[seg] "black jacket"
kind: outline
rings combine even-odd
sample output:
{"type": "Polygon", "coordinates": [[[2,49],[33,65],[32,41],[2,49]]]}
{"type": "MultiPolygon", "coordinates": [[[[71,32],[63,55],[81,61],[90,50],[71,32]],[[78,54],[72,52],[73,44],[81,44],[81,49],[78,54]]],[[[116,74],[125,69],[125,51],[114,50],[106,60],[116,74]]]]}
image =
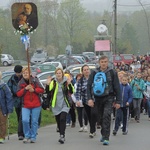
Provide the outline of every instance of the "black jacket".
{"type": "MultiPolygon", "coordinates": [[[[106,72],[106,77],[109,88],[109,95],[116,96],[116,103],[120,104],[121,100],[121,94],[120,85],[117,73],[115,70],[111,69],[110,70],[106,72]]],[[[93,85],[94,77],[97,71],[101,71],[99,67],[96,72],[96,69],[95,71],[93,70],[90,75],[88,80],[87,89],[87,94],[88,100],[93,99],[93,96],[94,96],[95,99],[99,99],[100,97],[93,95],[93,92],[92,93],[93,89],[92,90],[93,85]]]]}

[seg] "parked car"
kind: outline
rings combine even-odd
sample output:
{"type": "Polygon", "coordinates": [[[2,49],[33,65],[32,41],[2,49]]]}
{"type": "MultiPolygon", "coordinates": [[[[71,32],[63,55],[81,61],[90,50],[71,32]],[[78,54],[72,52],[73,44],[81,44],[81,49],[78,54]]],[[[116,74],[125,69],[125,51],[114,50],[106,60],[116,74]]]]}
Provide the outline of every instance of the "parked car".
{"type": "Polygon", "coordinates": [[[57,59],[65,56],[65,54],[61,54],[57,56],[57,59]]]}
{"type": "MultiPolygon", "coordinates": [[[[75,76],[79,73],[83,72],[81,70],[81,69],[84,64],[75,64],[77,65],[72,65],[68,66],[65,70],[64,68],[64,72],[67,70],[69,70],[71,74],[73,74],[75,76]]],[[[88,65],[90,69],[96,69],[98,66],[94,64],[86,64],[88,65]]]]}
{"type": "Polygon", "coordinates": [[[86,55],[81,54],[77,54],[78,57],[78,55],[84,57],[86,63],[90,63],[91,61],[90,57],[86,55]]]}
{"type": "Polygon", "coordinates": [[[40,68],[37,66],[30,66],[32,76],[35,76],[41,73],[42,72],[40,68]]]}
{"type": "Polygon", "coordinates": [[[50,62],[46,62],[42,64],[48,64],[46,65],[50,64],[51,66],[51,64],[55,66],[57,68],[62,68],[63,70],[63,67],[61,63],[62,62],[56,62],[52,61],[50,62]]]}
{"type": "Polygon", "coordinates": [[[44,62],[51,62],[57,58],[53,57],[48,57],[48,59],[44,62]]]}
{"type": "MultiPolygon", "coordinates": [[[[41,71],[39,67],[35,66],[30,66],[32,76],[36,76],[37,74],[41,73],[41,71]]],[[[15,74],[14,69],[13,67],[12,69],[8,70],[2,72],[2,77],[6,76],[7,75],[11,75],[15,74]]],[[[25,67],[27,67],[26,65],[25,67]]]]}
{"type": "Polygon", "coordinates": [[[14,70],[10,70],[2,72],[2,77],[6,75],[12,74],[11,75],[15,73],[14,70]]]}
{"type": "Polygon", "coordinates": [[[120,54],[118,55],[113,55],[113,61],[114,65],[118,65],[116,64],[119,63],[123,62],[127,65],[129,65],[134,61],[134,57],[133,54],[120,54]]]}
{"type": "Polygon", "coordinates": [[[55,71],[47,71],[49,72],[44,72],[37,75],[37,77],[44,86],[46,86],[46,81],[48,77],[48,76],[52,76],[51,77],[55,75],[55,71]]]}
{"type": "Polygon", "coordinates": [[[71,56],[67,57],[66,56],[62,56],[62,57],[56,59],[53,61],[57,61],[61,62],[61,63],[63,67],[63,69],[67,68],[65,67],[68,66],[76,64],[81,64],[81,62],[75,58],[71,56]]]}
{"type": "Polygon", "coordinates": [[[32,65],[37,64],[39,64],[47,61],[48,57],[48,55],[47,51],[44,50],[40,48],[36,50],[36,51],[31,58],[31,61],[30,61],[32,65]]]}
{"type": "Polygon", "coordinates": [[[76,58],[79,62],[80,60],[81,65],[82,64],[86,63],[85,59],[83,58],[85,57],[73,55],[72,57],[76,58]]]}
{"type": "Polygon", "coordinates": [[[82,52],[82,54],[87,56],[92,60],[90,61],[95,60],[96,60],[96,56],[94,52],[82,52]]]}
{"type": "Polygon", "coordinates": [[[2,81],[5,83],[9,82],[8,81],[14,73],[12,74],[6,74],[2,76],[2,81]]]}
{"type": "Polygon", "coordinates": [[[42,74],[42,72],[55,71],[56,69],[56,67],[54,65],[50,64],[39,64],[32,66],[34,67],[38,67],[40,70],[42,74]]]}
{"type": "Polygon", "coordinates": [[[14,63],[14,59],[11,55],[7,54],[1,54],[1,62],[3,66],[8,66],[13,64],[14,63]]]}

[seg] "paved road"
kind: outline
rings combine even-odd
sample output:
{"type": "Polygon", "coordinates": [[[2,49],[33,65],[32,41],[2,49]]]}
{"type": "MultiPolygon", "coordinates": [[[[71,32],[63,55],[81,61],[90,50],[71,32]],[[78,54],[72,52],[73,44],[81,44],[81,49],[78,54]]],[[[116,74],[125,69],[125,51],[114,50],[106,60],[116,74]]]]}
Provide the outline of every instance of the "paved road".
{"type": "MultiPolygon", "coordinates": [[[[22,141],[18,141],[17,139],[17,135],[11,135],[10,137],[10,141],[6,140],[5,144],[1,144],[0,146],[0,150],[52,150],[149,150],[150,148],[150,121],[148,121],[147,116],[141,114],[141,122],[139,123],[134,122],[136,121],[130,121],[129,124],[129,131],[128,135],[122,135],[121,130],[120,130],[116,136],[111,135],[110,138],[110,145],[108,146],[103,146],[101,142],[99,142],[100,134],[99,135],[99,130],[97,130],[97,135],[92,139],[88,138],[88,133],[79,133],[78,131],[79,127],[78,124],[75,128],[67,127],[66,132],[66,139],[65,144],[60,144],[58,143],[58,139],[59,135],[56,131],[56,125],[47,126],[39,129],[37,140],[37,143],[31,144],[23,144],[22,141]]],[[[112,125],[111,128],[112,130],[112,125]]]]}

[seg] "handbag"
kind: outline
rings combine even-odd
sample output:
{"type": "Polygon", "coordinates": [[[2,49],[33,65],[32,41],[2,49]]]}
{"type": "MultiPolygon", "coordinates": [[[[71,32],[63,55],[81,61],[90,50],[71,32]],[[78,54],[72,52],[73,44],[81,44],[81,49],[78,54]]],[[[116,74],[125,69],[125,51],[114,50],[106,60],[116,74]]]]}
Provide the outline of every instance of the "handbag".
{"type": "Polygon", "coordinates": [[[42,104],[42,108],[45,110],[50,107],[49,102],[47,95],[48,94],[43,94],[41,97],[42,104]]]}

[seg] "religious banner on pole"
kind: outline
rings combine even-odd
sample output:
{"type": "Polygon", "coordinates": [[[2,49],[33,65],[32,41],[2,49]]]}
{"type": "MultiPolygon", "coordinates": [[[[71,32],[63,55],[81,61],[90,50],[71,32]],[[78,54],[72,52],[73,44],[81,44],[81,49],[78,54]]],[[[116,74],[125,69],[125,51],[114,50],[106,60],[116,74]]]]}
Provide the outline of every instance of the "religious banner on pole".
{"type": "MultiPolygon", "coordinates": [[[[38,22],[37,7],[34,3],[26,2],[28,3],[25,2],[21,3],[14,3],[11,8],[12,16],[12,24],[15,29],[16,29],[15,34],[19,34],[21,35],[20,39],[21,41],[25,46],[26,53],[27,55],[28,69],[29,75],[30,73],[30,60],[29,56],[30,40],[30,33],[33,33],[37,27],[38,26],[38,22]]],[[[29,84],[30,82],[30,77],[29,79],[29,84]]]]}

